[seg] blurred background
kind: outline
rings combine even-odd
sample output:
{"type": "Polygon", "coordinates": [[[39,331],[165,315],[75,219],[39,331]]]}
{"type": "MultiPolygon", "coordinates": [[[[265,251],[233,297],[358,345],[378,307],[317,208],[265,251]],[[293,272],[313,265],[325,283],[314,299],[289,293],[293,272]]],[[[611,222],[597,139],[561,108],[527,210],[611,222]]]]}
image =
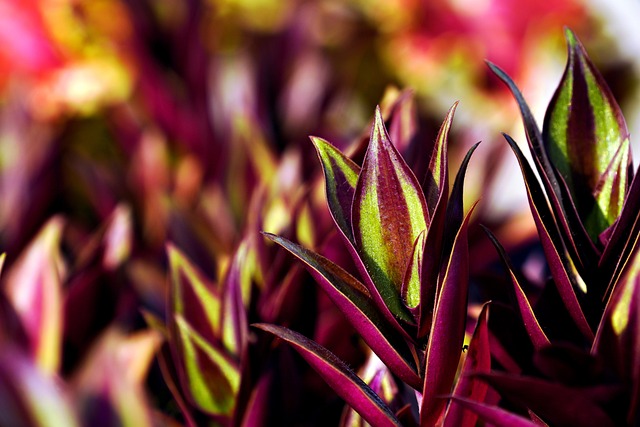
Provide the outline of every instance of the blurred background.
{"type": "MultiPolygon", "coordinates": [[[[320,247],[324,231],[331,227],[319,181],[320,169],[309,135],[323,137],[341,149],[357,153],[358,141],[367,136],[375,106],[410,99],[406,106],[416,118],[398,131],[408,163],[419,171],[449,106],[460,100],[450,139],[452,172],[472,143],[483,141],[471,163],[464,192],[469,202],[482,198],[476,220],[490,226],[509,250],[530,245],[535,236],[519,171],[499,132],[506,132],[525,144],[518,108],[504,85],[489,72],[485,59],[503,68],[519,86],[540,123],[567,60],[563,26],[573,28],[610,85],[626,116],[633,142],[640,129],[640,4],[631,1],[579,0],[538,1],[469,0],[0,0],[0,251],[7,254],[5,269],[16,270],[27,245],[51,218],[65,218],[60,243],[64,264],[64,340],[60,375],[73,375],[100,333],[115,322],[130,332],[143,328],[142,310],[162,316],[165,310],[167,241],[181,248],[206,276],[217,282],[227,271],[234,253],[250,229],[292,234],[308,247],[320,247]],[[94,242],[106,242],[102,262],[91,268],[94,242]]],[[[541,257],[519,260],[532,282],[542,281],[541,257]]],[[[169,393],[151,379],[151,401],[171,408],[169,393]]],[[[488,257],[486,237],[471,248],[478,258],[488,257]]],[[[363,361],[357,353],[342,356],[356,364],[363,361]]],[[[324,331],[315,337],[328,343],[332,335],[324,331]]],[[[262,310],[262,320],[281,319],[262,310]]],[[[256,272],[255,282],[269,281],[256,272]]]]}

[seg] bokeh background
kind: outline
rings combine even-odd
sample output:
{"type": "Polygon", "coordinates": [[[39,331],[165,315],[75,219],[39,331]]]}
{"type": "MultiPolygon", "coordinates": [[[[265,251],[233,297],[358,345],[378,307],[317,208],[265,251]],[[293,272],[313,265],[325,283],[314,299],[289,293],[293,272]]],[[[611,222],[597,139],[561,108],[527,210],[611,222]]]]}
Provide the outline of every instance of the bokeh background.
{"type": "MultiPolygon", "coordinates": [[[[491,227],[509,250],[532,247],[536,239],[517,166],[499,132],[507,132],[521,143],[525,142],[517,106],[506,89],[489,71],[485,59],[502,67],[520,87],[540,123],[566,62],[563,26],[573,28],[610,85],[626,116],[633,142],[640,131],[640,6],[633,1],[577,0],[430,0],[0,0],[0,251],[7,254],[2,281],[11,293],[28,244],[50,220],[64,222],[59,228],[63,290],[59,378],[69,383],[77,396],[97,379],[83,380],[83,373],[99,338],[116,326],[126,338],[145,329],[144,312],[163,318],[167,288],[166,243],[179,247],[210,280],[220,281],[244,238],[258,229],[293,235],[306,246],[320,247],[329,224],[324,203],[319,166],[309,135],[321,136],[347,152],[366,136],[376,104],[391,105],[402,97],[413,97],[407,106],[419,120],[403,130],[413,135],[401,149],[412,166],[419,168],[450,105],[460,100],[452,131],[451,150],[453,172],[472,143],[483,141],[469,168],[465,196],[470,201],[481,198],[477,219],[491,227]],[[96,247],[102,245],[101,259],[96,262],[96,247]]],[[[150,361],[150,374],[139,374],[141,408],[156,425],[184,421],[156,361],[150,361]]],[[[312,377],[314,397],[323,396],[332,410],[321,416],[319,407],[305,414],[303,401],[285,405],[299,425],[319,425],[341,410],[319,379],[312,377]]],[[[286,321],[312,331],[316,339],[331,347],[331,329],[320,329],[300,313],[280,314],[253,307],[261,320],[286,321]]],[[[525,249],[519,263],[533,284],[543,279],[541,253],[525,249]]],[[[483,267],[496,260],[488,241],[478,236],[471,250],[479,260],[471,273],[483,278],[483,267]]],[[[312,299],[314,318],[342,325],[330,303],[315,295],[312,299]]],[[[254,274],[254,282],[296,283],[272,264],[254,274]]],[[[356,366],[364,360],[356,346],[332,345],[356,366]]],[[[264,308],[287,296],[276,291],[264,308]]],[[[150,349],[161,345],[148,337],[150,349]]]]}

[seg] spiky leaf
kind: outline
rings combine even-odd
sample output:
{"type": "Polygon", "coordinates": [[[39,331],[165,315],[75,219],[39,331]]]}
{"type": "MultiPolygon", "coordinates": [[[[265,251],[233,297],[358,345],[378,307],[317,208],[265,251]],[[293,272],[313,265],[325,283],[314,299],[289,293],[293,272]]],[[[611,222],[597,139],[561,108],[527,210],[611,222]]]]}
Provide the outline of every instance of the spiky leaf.
{"type": "Polygon", "coordinates": [[[333,389],[336,393],[358,412],[366,421],[377,427],[394,426],[400,426],[399,422],[393,413],[374,391],[365,383],[345,364],[332,353],[320,345],[298,333],[283,327],[266,324],[253,324],[257,327],[274,335],[289,343],[316,371],[333,389]]]}
{"type": "Polygon", "coordinates": [[[306,264],[309,270],[322,288],[372,349],[389,368],[393,372],[404,381],[415,388],[420,388],[422,383],[408,346],[399,335],[397,331],[391,327],[368,296],[368,292],[364,286],[343,269],[325,258],[287,240],[281,237],[265,233],[265,236],[282,246],[306,264]]]}
{"type": "Polygon", "coordinates": [[[628,130],[620,109],[601,75],[590,61],[582,45],[572,31],[566,29],[569,55],[567,66],[561,82],[549,106],[545,119],[543,136],[550,158],[566,182],[586,228],[594,241],[604,229],[614,222],[621,212],[626,191],[630,182],[629,169],[631,158],[628,130]]]}
{"type": "Polygon", "coordinates": [[[435,425],[441,418],[446,407],[446,400],[441,397],[451,393],[456,372],[462,351],[467,309],[468,277],[468,239],[467,234],[468,222],[475,206],[475,204],[464,219],[454,240],[450,256],[444,268],[435,307],[433,321],[428,343],[425,361],[425,375],[422,404],[420,413],[421,419],[421,425],[435,425]]]}
{"type": "Polygon", "coordinates": [[[403,277],[408,263],[412,255],[413,244],[420,233],[427,228],[428,216],[425,199],[418,181],[389,139],[378,107],[371,133],[370,142],[356,187],[352,209],[352,222],[355,242],[361,258],[373,282],[393,314],[411,323],[411,317],[402,303],[400,293],[403,277]]]}

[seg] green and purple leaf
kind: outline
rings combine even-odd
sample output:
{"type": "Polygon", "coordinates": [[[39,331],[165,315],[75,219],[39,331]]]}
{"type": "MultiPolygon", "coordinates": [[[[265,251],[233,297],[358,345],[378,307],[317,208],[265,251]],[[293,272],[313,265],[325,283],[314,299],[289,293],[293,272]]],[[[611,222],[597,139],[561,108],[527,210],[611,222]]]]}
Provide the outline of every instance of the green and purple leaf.
{"type": "Polygon", "coordinates": [[[424,253],[425,238],[426,234],[423,230],[418,236],[413,246],[413,254],[410,260],[402,283],[402,287],[401,291],[404,304],[406,305],[415,317],[419,317],[419,309],[421,293],[421,283],[422,261],[424,253]]]}
{"type": "Polygon", "coordinates": [[[457,101],[449,110],[442,124],[435,142],[424,184],[424,191],[426,195],[427,206],[431,218],[433,218],[436,207],[441,203],[447,204],[449,193],[449,181],[448,177],[449,173],[448,162],[448,137],[458,103],[457,101]]]}
{"type": "Polygon", "coordinates": [[[34,359],[43,372],[51,374],[57,373],[60,366],[62,345],[63,311],[62,279],[63,265],[60,250],[60,243],[63,226],[61,217],[55,217],[47,222],[17,261],[8,272],[4,290],[8,299],[19,318],[28,339],[30,351],[34,359]]]}
{"type": "Polygon", "coordinates": [[[175,322],[178,336],[177,349],[181,366],[178,373],[184,390],[189,390],[188,396],[199,409],[209,414],[230,416],[235,406],[236,396],[240,386],[240,373],[237,364],[229,358],[227,354],[219,348],[209,342],[200,334],[180,315],[176,313],[175,322]]]}
{"type": "Polygon", "coordinates": [[[505,398],[534,412],[552,425],[577,425],[587,427],[614,427],[614,422],[600,404],[607,401],[617,394],[617,388],[609,386],[600,386],[588,388],[572,388],[565,385],[536,378],[499,373],[483,374],[479,373],[477,376],[487,382],[505,398]]]}
{"type": "Polygon", "coordinates": [[[561,298],[571,317],[584,336],[591,341],[594,335],[577,298],[574,287],[577,280],[577,272],[572,271],[570,261],[567,257],[564,245],[560,236],[552,214],[548,206],[547,201],[534,173],[516,143],[510,136],[503,134],[515,154],[520,166],[525,183],[530,208],[551,273],[561,298]],[[571,279],[570,270],[575,279],[571,279]]]}
{"type": "Polygon", "coordinates": [[[526,295],[522,289],[516,276],[511,263],[504,249],[497,239],[487,228],[483,228],[499,254],[504,266],[508,273],[512,284],[515,297],[523,324],[528,334],[535,349],[539,350],[545,346],[549,345],[550,341],[542,329],[528,300],[526,295]]]}
{"type": "Polygon", "coordinates": [[[254,324],[254,326],[272,334],[289,343],[312,367],[327,383],[330,387],[370,424],[377,427],[399,426],[400,422],[389,408],[371,388],[365,383],[343,362],[332,353],[322,346],[298,333],[283,327],[266,324],[254,324]]]}
{"type": "Polygon", "coordinates": [[[599,235],[617,219],[622,209],[626,192],[632,177],[630,172],[631,158],[628,129],[620,109],[605,81],[589,59],[584,48],[573,32],[567,29],[568,61],[562,80],[548,108],[543,129],[543,137],[549,157],[566,182],[579,213],[591,238],[596,241],[599,235]]]}
{"type": "Polygon", "coordinates": [[[243,300],[243,290],[252,284],[245,270],[246,262],[250,249],[246,242],[242,242],[235,252],[225,279],[223,283],[222,294],[221,317],[220,321],[222,340],[227,350],[232,354],[239,358],[243,356],[247,343],[248,326],[246,309],[243,300]]]}
{"type": "Polygon", "coordinates": [[[442,396],[451,394],[456,373],[462,351],[467,315],[468,277],[469,262],[467,229],[469,220],[475,208],[475,204],[464,219],[453,242],[453,247],[444,268],[434,311],[434,315],[425,358],[425,376],[423,392],[423,398],[420,411],[421,425],[435,425],[441,420],[445,410],[447,402],[442,396]]]}
{"type": "Polygon", "coordinates": [[[305,263],[309,270],[323,290],[340,310],[364,340],[393,373],[409,385],[417,389],[421,388],[422,383],[410,349],[397,330],[391,327],[370,298],[367,289],[351,275],[340,267],[320,255],[308,250],[281,237],[270,234],[264,233],[266,237],[288,250],[292,254],[305,263]]]}
{"type": "Polygon", "coordinates": [[[351,216],[352,204],[358,178],[360,171],[360,167],[343,154],[336,148],[325,140],[315,137],[310,138],[316,148],[319,157],[324,171],[327,200],[331,214],[336,224],[349,241],[354,245],[351,216]]]}
{"type": "Polygon", "coordinates": [[[544,145],[542,134],[521,92],[511,78],[502,70],[494,64],[487,62],[489,67],[508,87],[516,100],[522,115],[528,145],[533,158],[536,169],[541,179],[558,225],[560,232],[570,254],[584,265],[591,265],[597,258],[597,251],[580,218],[565,183],[559,180],[557,170],[550,160],[544,145]]]}
{"type": "Polygon", "coordinates": [[[627,267],[621,279],[616,285],[607,306],[594,343],[593,349],[595,353],[602,357],[607,365],[613,367],[620,378],[629,382],[631,402],[627,420],[630,425],[638,415],[638,407],[640,403],[640,248],[636,247],[633,259],[627,267]]]}
{"type": "Polygon", "coordinates": [[[413,244],[420,233],[426,229],[429,219],[423,192],[415,176],[391,142],[385,127],[379,108],[377,108],[369,145],[355,191],[352,209],[352,225],[356,247],[374,285],[393,314],[404,321],[412,323],[412,317],[402,302],[401,288],[406,268],[412,256],[413,244]]]}
{"type": "MultiPolygon", "coordinates": [[[[491,358],[488,323],[489,305],[488,303],[483,306],[480,314],[466,354],[465,360],[460,373],[460,377],[454,389],[453,396],[464,399],[469,399],[476,402],[483,402],[487,394],[488,386],[485,382],[471,375],[472,373],[483,372],[489,372],[491,369],[491,358]]],[[[464,405],[451,401],[447,410],[444,427],[475,427],[478,416],[473,412],[465,409],[464,405]]]]}
{"type": "Polygon", "coordinates": [[[174,315],[180,315],[200,334],[211,340],[215,337],[219,337],[221,332],[221,297],[211,282],[206,279],[201,271],[178,249],[169,243],[167,250],[169,260],[170,280],[170,291],[167,310],[167,318],[172,320],[174,315]]]}

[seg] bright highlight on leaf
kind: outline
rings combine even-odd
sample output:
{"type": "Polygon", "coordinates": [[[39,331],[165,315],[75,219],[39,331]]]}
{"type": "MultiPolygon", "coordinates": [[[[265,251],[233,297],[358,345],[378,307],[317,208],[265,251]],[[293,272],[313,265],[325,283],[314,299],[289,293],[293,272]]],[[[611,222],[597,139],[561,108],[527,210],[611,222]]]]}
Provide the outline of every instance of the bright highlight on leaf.
{"type": "Polygon", "coordinates": [[[402,283],[407,266],[412,256],[413,245],[419,234],[427,229],[428,217],[424,195],[416,178],[389,139],[380,111],[377,109],[369,145],[355,191],[352,213],[353,230],[357,249],[370,276],[392,313],[402,319],[409,321],[411,318],[403,304],[400,295],[402,283]]]}

